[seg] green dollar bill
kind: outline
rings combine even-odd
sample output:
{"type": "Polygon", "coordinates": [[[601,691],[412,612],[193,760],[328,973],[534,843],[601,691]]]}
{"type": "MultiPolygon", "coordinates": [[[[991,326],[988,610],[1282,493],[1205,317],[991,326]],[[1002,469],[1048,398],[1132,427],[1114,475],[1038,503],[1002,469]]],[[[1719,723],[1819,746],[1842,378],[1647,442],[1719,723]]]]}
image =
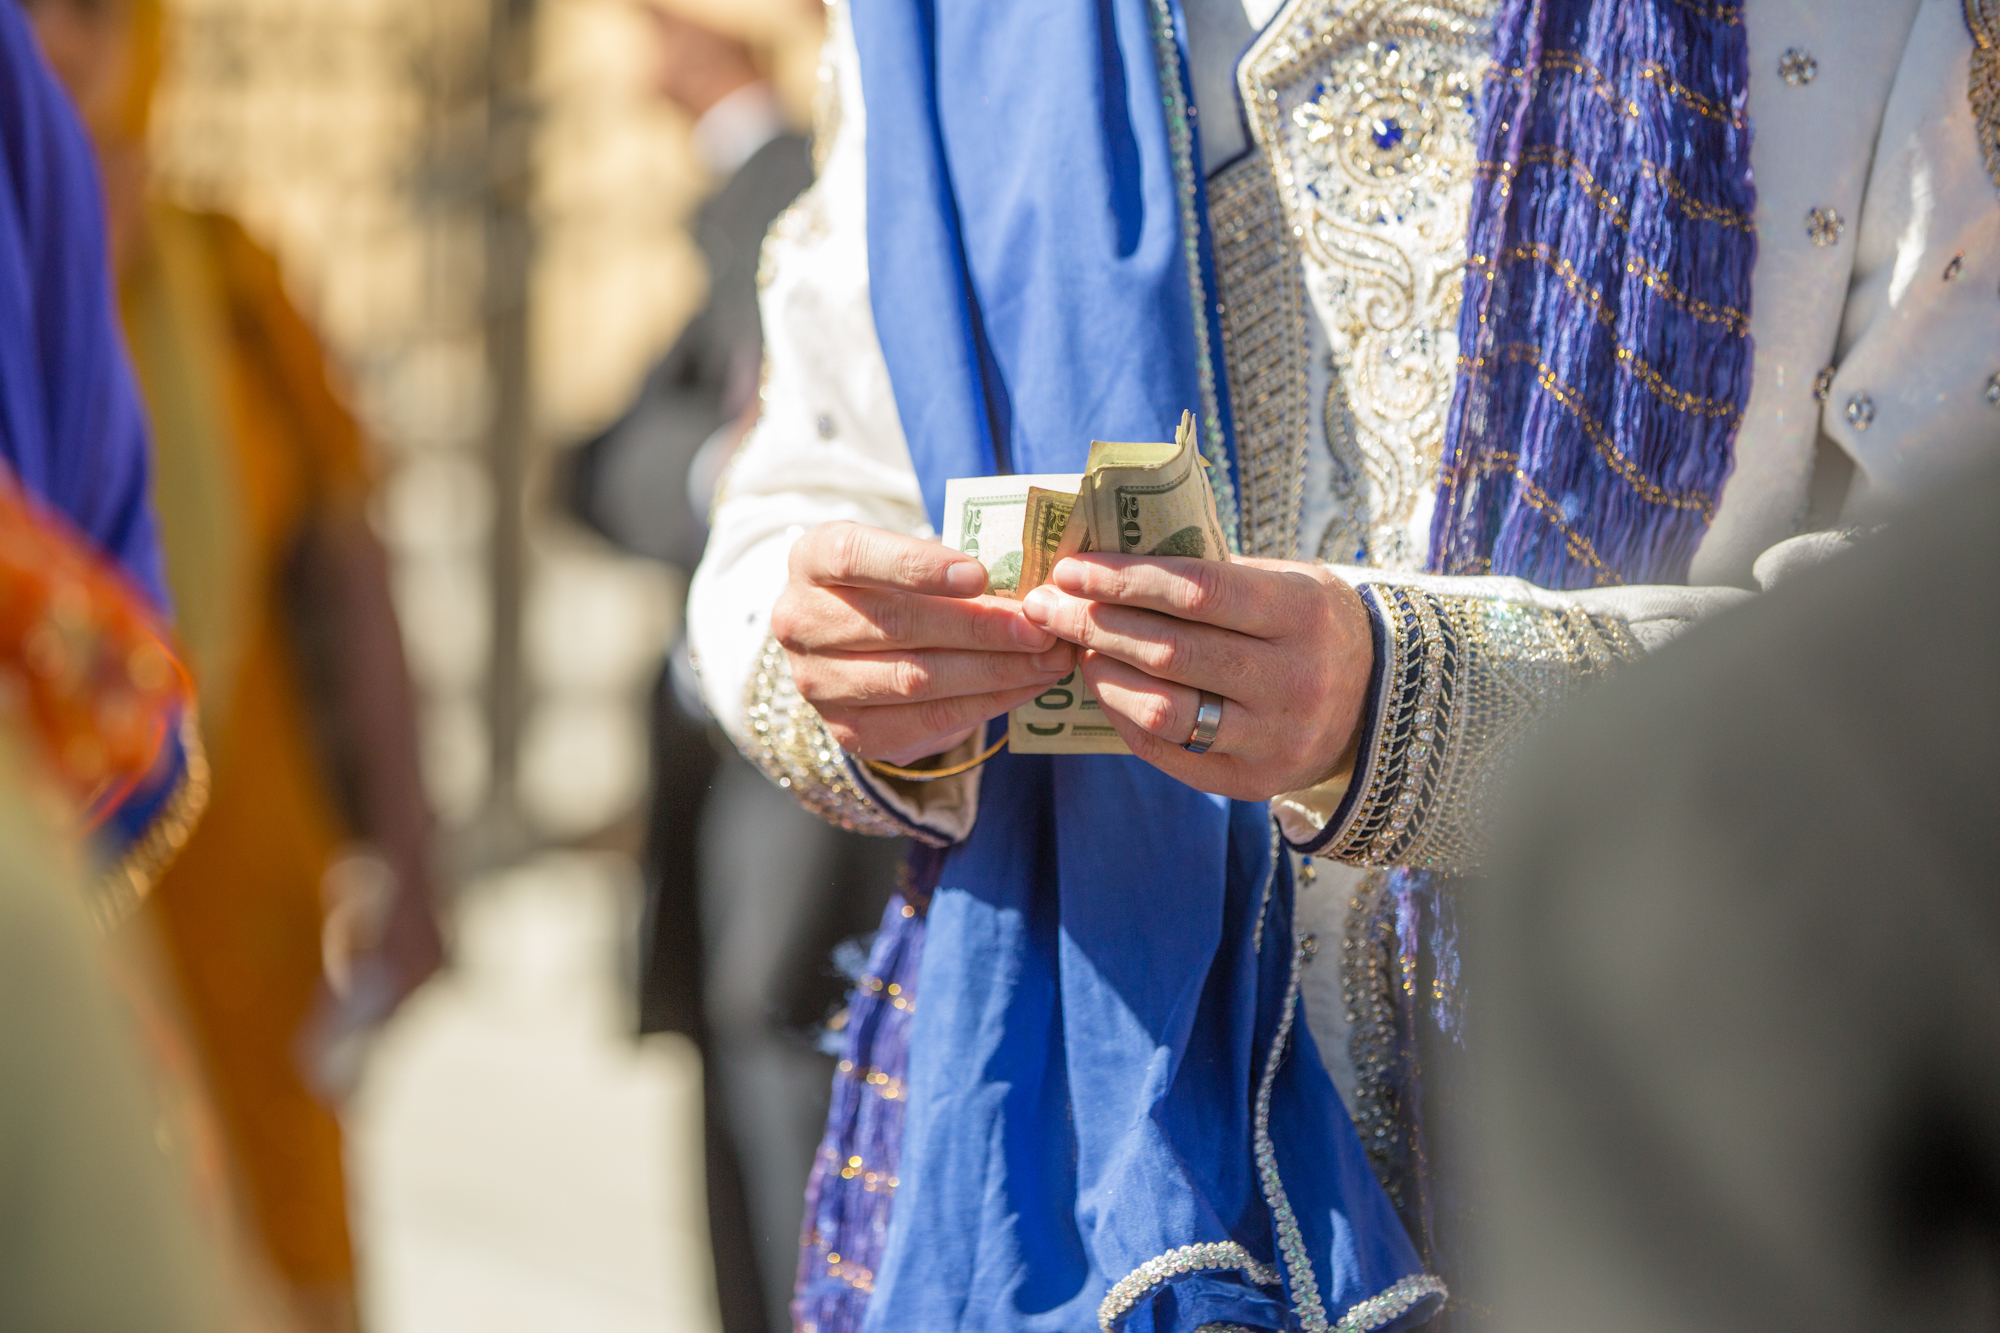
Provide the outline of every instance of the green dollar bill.
{"type": "Polygon", "coordinates": [[[1077,495],[1035,487],[1030,490],[1025,512],[1019,596],[1047,581],[1056,562],[1082,548],[1086,524],[1081,520],[1070,523],[1078,499],[1077,495]]]}
{"type": "MultiPolygon", "coordinates": [[[[1196,444],[1194,417],[1185,412],[1173,443],[1092,442],[1083,476],[1028,476],[958,479],[947,482],[946,542],[987,566],[992,593],[1017,598],[1046,581],[1061,558],[1084,550],[1225,560],[1229,558],[1206,469],[1196,444]]],[[[1078,672],[1074,671],[1029,703],[1015,709],[1009,719],[1009,747],[1017,753],[1130,753],[1078,672]]]]}
{"type": "Polygon", "coordinates": [[[1023,553],[1022,539],[1030,491],[1038,489],[1059,494],[1073,494],[1081,479],[1077,474],[1042,474],[954,479],[947,481],[943,538],[946,545],[977,558],[988,571],[989,591],[999,596],[1019,596],[1023,553]]]}
{"type": "Polygon", "coordinates": [[[1079,507],[1087,512],[1089,549],[1135,554],[1228,560],[1228,552],[1205,467],[1195,441],[1194,416],[1185,412],[1173,444],[1092,443],[1079,507]]]}

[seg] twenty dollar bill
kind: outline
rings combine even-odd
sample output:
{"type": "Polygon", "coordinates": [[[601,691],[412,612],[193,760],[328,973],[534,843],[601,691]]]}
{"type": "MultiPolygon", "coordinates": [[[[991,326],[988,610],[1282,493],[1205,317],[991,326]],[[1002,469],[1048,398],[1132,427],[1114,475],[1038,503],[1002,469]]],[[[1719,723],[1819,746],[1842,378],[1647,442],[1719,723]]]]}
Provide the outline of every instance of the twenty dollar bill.
{"type": "MultiPolygon", "coordinates": [[[[1018,599],[1023,565],[1023,535],[1030,522],[1031,495],[1053,496],[1072,504],[1084,478],[1078,474],[1037,474],[948,480],[946,491],[944,539],[947,545],[978,558],[988,571],[990,593],[1018,599]]],[[[1009,720],[1009,747],[1020,753],[1130,753],[1082,681],[1080,672],[1074,670],[1037,698],[1013,711],[1009,720]]]]}
{"type": "MultiPolygon", "coordinates": [[[[1088,550],[1225,560],[1229,557],[1205,467],[1195,443],[1194,417],[1184,412],[1174,443],[1092,442],[1083,476],[1043,475],[957,479],[947,482],[945,541],[954,548],[976,556],[987,568],[992,593],[1017,599],[1047,580],[1055,564],[1066,555],[1088,550]]],[[[1129,753],[1079,673],[1074,671],[1032,701],[1014,710],[1009,719],[1009,745],[1017,753],[1129,753]]]]}

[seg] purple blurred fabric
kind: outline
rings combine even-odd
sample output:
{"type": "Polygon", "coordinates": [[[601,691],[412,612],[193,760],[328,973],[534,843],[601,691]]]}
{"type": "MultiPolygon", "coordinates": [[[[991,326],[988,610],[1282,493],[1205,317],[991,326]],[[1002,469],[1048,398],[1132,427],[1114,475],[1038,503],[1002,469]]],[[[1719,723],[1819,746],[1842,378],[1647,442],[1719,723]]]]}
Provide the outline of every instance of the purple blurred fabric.
{"type": "Polygon", "coordinates": [[[102,196],[92,149],[76,114],[48,68],[20,5],[0,4],[0,456],[26,490],[72,520],[133,578],[164,612],[169,606],[150,492],[150,460],[147,421],[118,318],[108,256],[102,196]]]}

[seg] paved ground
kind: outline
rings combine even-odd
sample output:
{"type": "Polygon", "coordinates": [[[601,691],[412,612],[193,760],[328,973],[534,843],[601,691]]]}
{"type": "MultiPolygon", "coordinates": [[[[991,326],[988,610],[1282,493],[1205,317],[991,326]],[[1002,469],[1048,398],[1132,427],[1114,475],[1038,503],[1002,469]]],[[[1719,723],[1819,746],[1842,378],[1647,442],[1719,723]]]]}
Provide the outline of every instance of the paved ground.
{"type": "Polygon", "coordinates": [[[364,1307],[372,1333],[713,1333],[716,1322],[699,1190],[699,1061],[680,1038],[631,1039],[620,970],[635,892],[628,865],[615,859],[560,855],[490,878],[467,891],[459,914],[457,969],[416,997],[378,1047],[349,1118],[357,1222],[364,1247],[364,1307]]]}

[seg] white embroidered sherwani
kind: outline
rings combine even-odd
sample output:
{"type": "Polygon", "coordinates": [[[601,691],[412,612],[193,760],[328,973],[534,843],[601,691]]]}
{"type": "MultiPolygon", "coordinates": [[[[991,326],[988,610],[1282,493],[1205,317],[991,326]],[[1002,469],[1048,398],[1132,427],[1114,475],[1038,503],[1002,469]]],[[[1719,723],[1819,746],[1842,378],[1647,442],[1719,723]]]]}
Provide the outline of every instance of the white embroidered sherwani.
{"type": "MultiPolygon", "coordinates": [[[[1871,517],[2000,443],[2000,135],[1995,126],[1994,0],[1754,0],[1746,6],[1758,250],[1748,327],[1755,346],[1753,390],[1736,438],[1734,469],[1685,587],[1611,587],[1555,594],[1514,579],[1421,575],[1457,356],[1456,332],[1475,139],[1469,99],[1487,66],[1487,7],[1472,0],[1293,0],[1272,16],[1253,1],[1187,0],[1191,77],[1204,160],[1240,475],[1239,534],[1246,554],[1325,561],[1366,590],[1386,643],[1371,751],[1331,783],[1272,803],[1293,851],[1319,859],[1300,885],[1301,928],[1338,939],[1362,904],[1361,869],[1392,864],[1461,871],[1476,862],[1486,808],[1515,740],[1545,711],[1595,676],[1842,543],[1835,530],[1871,517]],[[1370,129],[1390,118],[1404,131],[1393,143],[1370,129]]],[[[852,38],[838,15],[827,50],[820,181],[771,231],[761,275],[768,364],[763,417],[723,482],[688,613],[708,705],[741,747],[813,809],[851,827],[953,842],[977,819],[979,772],[922,786],[894,784],[849,764],[796,693],[767,628],[793,540],[811,525],[840,518],[931,536],[872,319],[866,238],[865,97],[852,38]]],[[[1367,989],[1347,968],[1308,969],[1304,995],[1320,1049],[1369,1136],[1349,1041],[1367,989]]]]}

